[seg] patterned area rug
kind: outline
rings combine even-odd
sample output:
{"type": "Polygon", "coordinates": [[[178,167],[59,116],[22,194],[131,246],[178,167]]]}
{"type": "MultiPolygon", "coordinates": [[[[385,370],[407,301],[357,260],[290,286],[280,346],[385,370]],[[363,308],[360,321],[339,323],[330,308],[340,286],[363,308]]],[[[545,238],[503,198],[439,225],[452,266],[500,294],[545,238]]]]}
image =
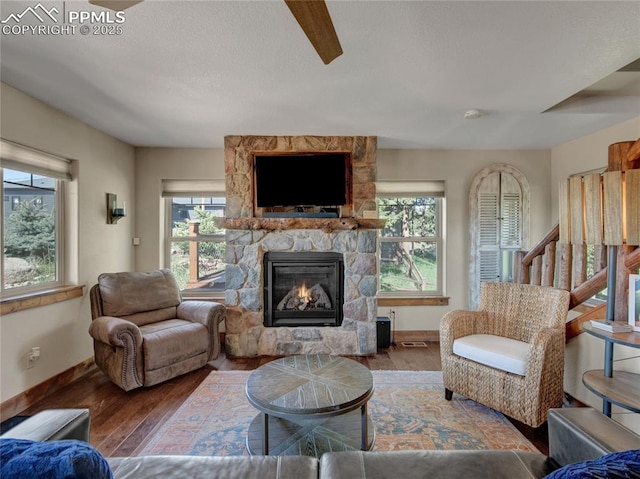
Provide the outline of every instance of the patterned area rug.
{"type": "MultiPolygon", "coordinates": [[[[369,415],[375,427],[374,451],[429,449],[509,449],[525,451],[537,451],[535,447],[501,414],[455,394],[452,401],[445,401],[441,372],[407,371],[372,371],[374,379],[374,394],[368,404],[369,415]]],[[[213,371],[165,424],[137,451],[137,455],[168,454],[199,455],[247,455],[246,438],[249,425],[258,412],[246,399],[244,389],[250,371],[213,371]]]]}

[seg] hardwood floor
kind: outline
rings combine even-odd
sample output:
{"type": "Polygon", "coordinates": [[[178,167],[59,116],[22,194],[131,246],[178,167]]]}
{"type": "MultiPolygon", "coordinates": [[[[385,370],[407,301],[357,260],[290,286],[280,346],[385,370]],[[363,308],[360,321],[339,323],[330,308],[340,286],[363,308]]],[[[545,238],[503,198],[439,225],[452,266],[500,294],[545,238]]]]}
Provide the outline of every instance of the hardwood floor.
{"type": "MultiPolygon", "coordinates": [[[[131,456],[170,417],[198,386],[212,370],[226,371],[235,370],[252,370],[274,359],[270,357],[243,359],[229,359],[223,354],[204,368],[149,388],[141,388],[128,392],[123,391],[112,383],[97,369],[93,369],[84,376],[57,392],[41,400],[20,414],[31,415],[48,408],[70,408],[85,407],[91,410],[91,442],[104,456],[131,456]]],[[[417,345],[423,338],[411,338],[415,345],[408,345],[400,341],[371,357],[351,357],[373,370],[440,370],[439,342],[425,340],[423,345],[417,345]]],[[[548,452],[546,429],[533,430],[514,421],[514,423],[543,454],[548,452]]]]}

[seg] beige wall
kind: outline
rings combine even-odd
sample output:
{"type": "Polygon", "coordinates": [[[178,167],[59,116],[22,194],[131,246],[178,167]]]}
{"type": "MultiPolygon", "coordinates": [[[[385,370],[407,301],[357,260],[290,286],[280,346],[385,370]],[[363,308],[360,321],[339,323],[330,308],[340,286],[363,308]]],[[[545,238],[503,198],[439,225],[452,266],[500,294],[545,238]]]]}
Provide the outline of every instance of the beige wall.
{"type": "MultiPolygon", "coordinates": [[[[615,142],[637,140],[640,136],[640,116],[633,119],[551,149],[552,216],[555,223],[558,217],[558,183],[573,174],[607,166],[608,152],[609,145],[615,142]]],[[[565,360],[565,391],[582,401],[601,410],[602,400],[585,388],[581,379],[585,371],[591,369],[602,369],[604,365],[604,342],[583,333],[567,344],[565,360]]],[[[615,359],[620,361],[615,364],[615,369],[625,370],[640,373],[640,359],[630,359],[638,354],[638,350],[615,345],[614,351],[615,359]]],[[[640,417],[614,406],[614,418],[636,431],[640,432],[640,417]]]]}
{"type": "Polygon", "coordinates": [[[36,308],[3,316],[0,320],[0,401],[4,401],[53,376],[93,356],[93,348],[88,329],[91,320],[88,297],[88,290],[101,272],[131,270],[134,266],[134,251],[131,240],[135,218],[134,189],[135,185],[133,148],[36,100],[5,84],[1,84],[1,110],[0,137],[76,161],[77,180],[72,182],[67,214],[69,225],[68,239],[72,246],[68,259],[68,274],[72,283],[86,285],[84,297],[44,307],[36,308]],[[126,200],[129,216],[115,225],[106,225],[106,192],[117,193],[119,201],[126,200]],[[26,353],[34,346],[41,347],[41,358],[34,368],[27,369],[26,353]]]}
{"type": "MultiPolygon", "coordinates": [[[[446,268],[445,295],[450,297],[450,306],[398,307],[391,308],[396,312],[394,330],[438,330],[440,320],[445,313],[451,310],[467,308],[468,302],[469,251],[470,245],[469,190],[474,177],[482,169],[495,163],[507,163],[522,172],[527,179],[531,188],[530,205],[531,216],[530,227],[531,242],[537,242],[551,227],[549,211],[550,207],[550,191],[549,187],[550,159],[548,150],[510,151],[506,150],[378,150],[378,180],[444,180],[446,191],[446,251],[445,264],[446,268]]],[[[390,308],[379,308],[379,315],[388,316],[390,308]]]]}
{"type": "Polygon", "coordinates": [[[640,137],[640,116],[606,129],[601,130],[592,134],[555,147],[551,149],[551,183],[552,203],[553,207],[552,214],[553,221],[557,223],[558,215],[558,186],[560,181],[574,174],[583,172],[607,166],[608,158],[608,148],[610,144],[618,142],[635,140],[640,137]]]}
{"type": "Polygon", "coordinates": [[[181,180],[186,179],[202,180],[207,179],[224,180],[224,149],[148,148],[138,148],[136,152],[136,200],[138,215],[138,221],[136,227],[136,236],[140,237],[140,244],[137,248],[136,259],[136,269],[142,271],[170,265],[164,263],[164,224],[165,218],[164,203],[161,198],[161,183],[163,179],[181,180]]]}

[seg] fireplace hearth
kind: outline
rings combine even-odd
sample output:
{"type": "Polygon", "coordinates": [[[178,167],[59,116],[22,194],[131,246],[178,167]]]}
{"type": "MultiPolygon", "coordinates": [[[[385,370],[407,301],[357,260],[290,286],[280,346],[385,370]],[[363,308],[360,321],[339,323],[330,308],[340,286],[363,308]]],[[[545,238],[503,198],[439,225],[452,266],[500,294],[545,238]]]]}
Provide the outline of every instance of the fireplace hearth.
{"type": "Polygon", "coordinates": [[[264,258],[263,272],[264,276],[264,302],[265,308],[264,325],[268,327],[291,326],[338,326],[342,325],[343,285],[344,277],[343,254],[331,252],[266,252],[264,258]]]}

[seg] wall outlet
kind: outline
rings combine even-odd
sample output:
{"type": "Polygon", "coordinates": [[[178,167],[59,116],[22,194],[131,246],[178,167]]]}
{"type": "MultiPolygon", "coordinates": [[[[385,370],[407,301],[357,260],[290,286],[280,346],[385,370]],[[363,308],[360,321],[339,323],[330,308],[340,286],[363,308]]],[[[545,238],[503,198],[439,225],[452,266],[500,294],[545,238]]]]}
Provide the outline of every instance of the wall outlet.
{"type": "Polygon", "coordinates": [[[40,359],[40,347],[33,347],[27,356],[27,368],[29,369],[34,367],[36,362],[40,359]]]}

